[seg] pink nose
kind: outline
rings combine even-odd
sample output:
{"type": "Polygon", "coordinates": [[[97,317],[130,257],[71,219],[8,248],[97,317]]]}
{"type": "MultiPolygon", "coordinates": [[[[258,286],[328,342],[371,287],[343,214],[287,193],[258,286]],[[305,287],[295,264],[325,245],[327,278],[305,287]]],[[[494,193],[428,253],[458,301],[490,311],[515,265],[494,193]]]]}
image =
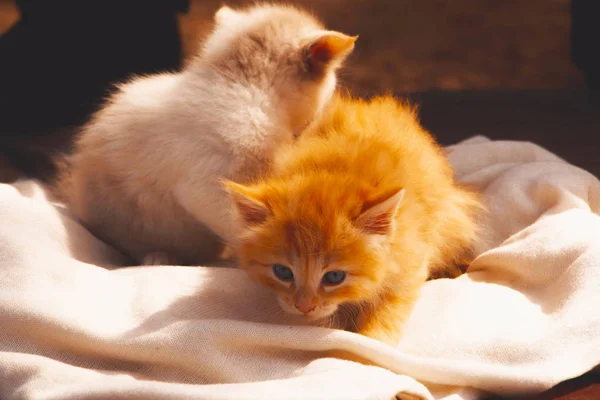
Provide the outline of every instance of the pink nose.
{"type": "Polygon", "coordinates": [[[295,306],[301,312],[306,314],[314,310],[316,306],[312,300],[313,299],[309,299],[303,298],[296,301],[295,306]]]}

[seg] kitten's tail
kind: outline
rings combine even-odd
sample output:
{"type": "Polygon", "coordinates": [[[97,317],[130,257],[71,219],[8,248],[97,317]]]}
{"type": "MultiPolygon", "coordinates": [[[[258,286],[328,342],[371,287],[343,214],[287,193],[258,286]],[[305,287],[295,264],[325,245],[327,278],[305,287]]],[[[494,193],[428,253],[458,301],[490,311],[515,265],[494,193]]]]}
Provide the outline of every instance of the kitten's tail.
{"type": "Polygon", "coordinates": [[[436,218],[441,223],[431,239],[437,243],[438,252],[430,264],[429,279],[448,278],[453,278],[465,273],[469,265],[475,256],[474,247],[475,242],[481,231],[481,218],[487,210],[482,200],[482,195],[472,188],[465,184],[457,185],[450,191],[445,199],[444,204],[436,218]]]}

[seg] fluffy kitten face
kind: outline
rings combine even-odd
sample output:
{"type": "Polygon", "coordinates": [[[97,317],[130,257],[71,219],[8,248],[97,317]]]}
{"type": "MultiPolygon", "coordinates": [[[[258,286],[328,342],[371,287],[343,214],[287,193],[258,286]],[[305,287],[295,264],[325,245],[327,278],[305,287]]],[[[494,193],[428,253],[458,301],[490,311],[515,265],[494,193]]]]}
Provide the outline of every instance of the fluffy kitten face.
{"type": "Polygon", "coordinates": [[[387,266],[390,262],[387,249],[395,215],[404,194],[404,190],[395,190],[390,193],[376,194],[365,191],[357,195],[322,191],[323,186],[342,187],[330,180],[338,178],[324,174],[320,178],[308,180],[296,179],[255,185],[249,187],[228,183],[245,228],[238,252],[242,265],[254,279],[274,290],[278,295],[280,304],[285,311],[315,320],[326,318],[335,312],[341,304],[350,303],[356,304],[371,300],[385,283],[387,266]]]}
{"type": "Polygon", "coordinates": [[[330,100],[336,85],[336,70],[353,49],[356,38],[338,32],[325,30],[322,24],[309,14],[289,6],[260,5],[243,10],[234,10],[224,5],[215,15],[215,29],[204,45],[201,60],[207,62],[222,74],[236,82],[240,82],[270,93],[275,104],[269,105],[285,112],[280,118],[286,129],[297,134],[309,124],[330,100]]]}

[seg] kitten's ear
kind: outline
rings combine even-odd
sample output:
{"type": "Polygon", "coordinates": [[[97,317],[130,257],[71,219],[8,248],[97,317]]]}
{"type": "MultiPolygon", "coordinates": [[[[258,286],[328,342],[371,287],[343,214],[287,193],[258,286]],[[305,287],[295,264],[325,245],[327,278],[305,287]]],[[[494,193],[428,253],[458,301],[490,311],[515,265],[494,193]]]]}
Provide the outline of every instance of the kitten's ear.
{"type": "Polygon", "coordinates": [[[240,19],[241,14],[233,9],[225,5],[223,5],[215,14],[215,20],[217,24],[234,23],[240,19]]]}
{"type": "Polygon", "coordinates": [[[305,61],[310,71],[320,71],[325,70],[327,66],[339,63],[352,52],[358,36],[349,36],[339,32],[333,31],[324,31],[317,37],[310,40],[304,47],[304,55],[305,61]]]}
{"type": "Polygon", "coordinates": [[[394,220],[398,209],[401,203],[405,193],[405,189],[401,189],[395,191],[372,202],[367,206],[356,220],[356,225],[364,232],[368,234],[379,235],[385,235],[391,233],[394,227],[394,220]]]}
{"type": "Polygon", "coordinates": [[[272,213],[270,209],[261,201],[255,193],[245,186],[229,181],[223,181],[223,183],[228,190],[230,194],[233,204],[245,227],[249,228],[263,223],[272,213]]]}

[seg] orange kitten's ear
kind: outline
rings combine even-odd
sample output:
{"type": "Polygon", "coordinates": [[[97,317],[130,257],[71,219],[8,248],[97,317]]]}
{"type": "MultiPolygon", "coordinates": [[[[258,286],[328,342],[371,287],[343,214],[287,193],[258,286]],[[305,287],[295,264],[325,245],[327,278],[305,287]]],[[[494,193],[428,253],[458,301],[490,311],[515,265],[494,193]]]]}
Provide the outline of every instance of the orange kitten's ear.
{"type": "Polygon", "coordinates": [[[252,227],[261,224],[272,214],[270,209],[261,201],[255,193],[245,186],[229,181],[224,181],[223,183],[230,193],[234,206],[246,228],[247,227],[252,227]]]}
{"type": "Polygon", "coordinates": [[[241,16],[241,14],[233,9],[225,5],[223,5],[215,14],[215,20],[217,24],[230,23],[234,23],[238,21],[241,16]]]}
{"type": "Polygon", "coordinates": [[[394,220],[398,209],[401,203],[405,193],[404,189],[396,190],[390,195],[383,196],[370,204],[368,206],[360,215],[356,221],[357,226],[363,231],[368,234],[379,235],[385,235],[391,233],[394,227],[394,220]]]}
{"type": "Polygon", "coordinates": [[[327,66],[341,62],[347,55],[351,53],[353,49],[358,36],[349,36],[339,32],[333,31],[324,31],[321,35],[311,41],[304,47],[305,61],[310,72],[325,70],[327,66]]]}

